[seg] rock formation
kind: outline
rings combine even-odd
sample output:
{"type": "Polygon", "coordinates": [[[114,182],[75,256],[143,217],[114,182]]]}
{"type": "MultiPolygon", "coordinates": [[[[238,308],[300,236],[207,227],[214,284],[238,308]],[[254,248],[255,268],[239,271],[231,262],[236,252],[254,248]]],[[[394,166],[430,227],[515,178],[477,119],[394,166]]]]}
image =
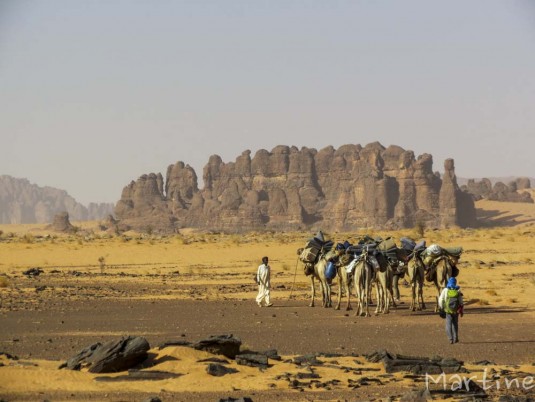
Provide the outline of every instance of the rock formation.
{"type": "Polygon", "coordinates": [[[121,223],[139,230],[151,229],[166,232],[172,232],[184,227],[233,232],[252,230],[295,230],[319,227],[328,230],[348,231],[364,227],[385,228],[407,228],[419,223],[434,227],[461,226],[474,226],[476,222],[474,203],[471,196],[460,190],[457,183],[452,159],[446,160],[444,178],[432,171],[433,158],[428,153],[415,158],[414,153],[397,146],[386,148],[376,142],[363,147],[359,145],[344,145],[337,149],[330,146],[319,151],[304,147],[277,146],[272,151],[260,150],[251,158],[251,151],[244,151],[234,162],[224,163],[218,155],[211,156],[203,172],[204,189],[198,189],[196,172],[182,161],[168,167],[165,182],[161,174],[144,175],[124,188],[115,210],[121,223]]]}
{"type": "Polygon", "coordinates": [[[31,183],[26,179],[20,179],[5,175],[0,176],[0,223],[14,224],[27,223],[47,223],[51,222],[55,214],[66,211],[73,221],[94,220],[100,220],[113,212],[114,205],[110,203],[91,203],[88,208],[78,202],[65,191],[50,187],[40,187],[31,183]]]}
{"type": "Polygon", "coordinates": [[[76,228],[70,223],[69,216],[68,212],[63,212],[55,215],[54,219],[51,225],[47,227],[57,232],[68,233],[72,233],[76,231],[76,228]]]}
{"type": "Polygon", "coordinates": [[[493,187],[491,180],[485,178],[478,182],[473,179],[468,180],[467,184],[461,187],[463,190],[473,196],[474,200],[488,199],[493,201],[534,203],[534,201],[529,193],[521,190],[531,189],[531,184],[530,179],[524,177],[522,178],[518,178],[507,185],[502,182],[496,182],[493,187]]]}

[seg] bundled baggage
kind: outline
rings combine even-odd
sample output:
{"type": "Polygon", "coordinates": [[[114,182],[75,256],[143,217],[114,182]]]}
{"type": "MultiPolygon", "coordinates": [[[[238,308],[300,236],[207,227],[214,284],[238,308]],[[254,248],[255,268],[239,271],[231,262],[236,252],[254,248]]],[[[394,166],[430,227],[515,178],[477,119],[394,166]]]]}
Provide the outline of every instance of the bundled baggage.
{"type": "Polygon", "coordinates": [[[407,237],[402,237],[400,240],[401,245],[404,250],[410,253],[415,249],[416,243],[415,241],[407,237]]]}
{"type": "Polygon", "coordinates": [[[386,258],[391,265],[397,266],[399,263],[397,256],[397,246],[394,239],[392,237],[388,237],[380,242],[377,246],[377,250],[386,257],[386,258]]]}
{"type": "Polygon", "coordinates": [[[320,254],[331,250],[334,245],[332,241],[326,241],[323,234],[320,230],[313,238],[309,240],[301,253],[299,258],[303,263],[308,264],[314,264],[317,260],[320,254]]]}
{"type": "Polygon", "coordinates": [[[423,251],[421,255],[424,263],[428,267],[432,265],[441,257],[445,255],[450,257],[454,260],[455,264],[459,259],[463,251],[462,247],[455,247],[443,248],[436,244],[432,244],[423,251]]]}
{"type": "Polygon", "coordinates": [[[329,261],[325,269],[325,275],[326,279],[330,281],[331,280],[335,277],[337,272],[335,263],[331,261],[329,261]]]}

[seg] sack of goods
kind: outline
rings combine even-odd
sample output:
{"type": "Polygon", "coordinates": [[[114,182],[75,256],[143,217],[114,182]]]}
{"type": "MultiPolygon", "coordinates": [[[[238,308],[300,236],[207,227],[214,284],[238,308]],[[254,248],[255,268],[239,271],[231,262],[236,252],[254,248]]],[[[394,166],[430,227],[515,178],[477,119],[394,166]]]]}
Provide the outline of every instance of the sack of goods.
{"type": "Polygon", "coordinates": [[[463,248],[461,247],[450,247],[448,248],[444,248],[443,250],[451,257],[453,257],[459,259],[463,251],[463,248]]]}
{"type": "Polygon", "coordinates": [[[416,243],[415,241],[411,239],[406,237],[402,237],[400,240],[400,241],[402,248],[408,252],[412,252],[415,249],[416,243]]]}
{"type": "Polygon", "coordinates": [[[334,244],[331,240],[325,242],[323,232],[319,231],[314,238],[308,241],[305,247],[301,253],[299,259],[304,263],[315,263],[317,259],[320,252],[328,252],[333,246],[334,244]]]}
{"type": "Polygon", "coordinates": [[[335,264],[331,261],[329,261],[325,269],[325,275],[326,279],[330,280],[334,278],[335,277],[337,272],[335,264]]]}
{"type": "Polygon", "coordinates": [[[443,250],[440,246],[436,244],[433,244],[428,247],[422,252],[422,258],[425,265],[428,266],[432,265],[439,257],[443,255],[443,250]]]}

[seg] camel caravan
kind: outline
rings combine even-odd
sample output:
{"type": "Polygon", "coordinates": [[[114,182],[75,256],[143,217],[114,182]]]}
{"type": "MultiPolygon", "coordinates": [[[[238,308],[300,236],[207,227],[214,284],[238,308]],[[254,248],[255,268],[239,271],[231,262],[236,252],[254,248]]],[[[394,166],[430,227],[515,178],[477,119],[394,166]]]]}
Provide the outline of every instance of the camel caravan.
{"type": "Polygon", "coordinates": [[[300,260],[304,265],[304,273],[311,278],[311,297],[310,306],[314,307],[317,280],[321,291],[323,307],[332,307],[331,294],[331,283],[336,277],[338,286],[338,297],[335,309],[340,309],[342,295],[347,296],[346,310],[351,310],[351,299],[352,290],[356,298],[357,308],[356,315],[370,316],[369,309],[371,302],[373,285],[376,291],[375,314],[387,314],[391,306],[396,308],[399,301],[398,281],[403,278],[410,284],[412,294],[410,310],[414,311],[426,309],[423,293],[424,281],[433,283],[436,290],[435,303],[435,311],[438,311],[438,297],[450,277],[455,277],[460,273],[457,264],[463,251],[461,247],[444,248],[436,244],[426,246],[426,240],[418,242],[406,237],[400,239],[401,247],[398,247],[394,239],[390,237],[385,239],[366,236],[360,237],[355,245],[347,241],[335,244],[330,240],[326,240],[323,233],[319,231],[305,246],[297,251],[300,260]]]}

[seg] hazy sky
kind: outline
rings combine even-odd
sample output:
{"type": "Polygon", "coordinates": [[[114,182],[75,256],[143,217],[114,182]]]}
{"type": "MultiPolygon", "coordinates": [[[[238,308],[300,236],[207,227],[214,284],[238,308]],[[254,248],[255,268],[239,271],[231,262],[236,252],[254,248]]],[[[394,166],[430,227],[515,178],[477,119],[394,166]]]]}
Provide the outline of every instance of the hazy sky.
{"type": "Polygon", "coordinates": [[[455,158],[457,177],[535,176],[535,1],[320,1],[304,0],[190,1],[0,0],[0,173],[25,178],[41,186],[47,185],[65,189],[80,202],[117,202],[124,186],[146,172],[166,172],[167,166],[180,160],[194,167],[201,181],[202,170],[210,155],[219,154],[225,162],[233,161],[244,150],[271,149],[279,144],[322,148],[328,145],[383,143],[434,155],[434,170],[443,172],[444,158],[455,158]]]}

